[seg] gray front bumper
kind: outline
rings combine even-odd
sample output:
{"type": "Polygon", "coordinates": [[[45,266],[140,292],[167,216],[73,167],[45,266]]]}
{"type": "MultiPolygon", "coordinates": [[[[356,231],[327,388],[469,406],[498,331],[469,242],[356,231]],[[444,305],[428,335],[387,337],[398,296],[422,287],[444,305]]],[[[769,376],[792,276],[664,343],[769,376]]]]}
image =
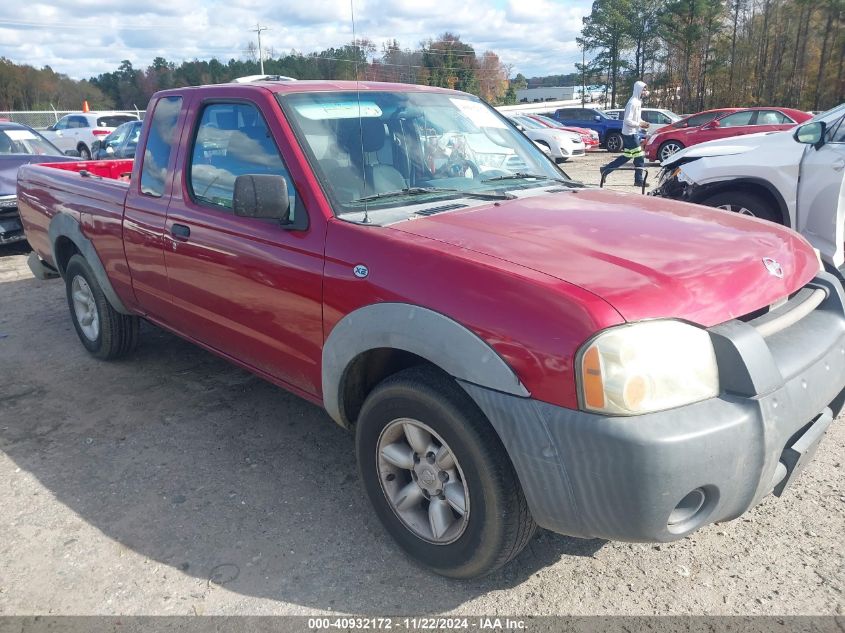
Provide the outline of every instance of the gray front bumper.
{"type": "Polygon", "coordinates": [[[521,398],[462,383],[493,424],[512,460],[536,522],[543,527],[567,535],[631,541],[672,541],[709,523],[736,518],[774,491],[777,495],[811,458],[827,426],[841,410],[845,391],[845,301],[841,285],[830,275],[822,272],[812,284],[827,290],[828,296],[818,308],[789,328],[764,338],[751,324],[736,320],[710,329],[719,362],[722,396],[672,410],[634,417],[608,417],[562,408],[528,398],[521,398]],[[697,489],[706,499],[700,509],[688,519],[669,525],[670,516],[682,499],[697,489]]]}

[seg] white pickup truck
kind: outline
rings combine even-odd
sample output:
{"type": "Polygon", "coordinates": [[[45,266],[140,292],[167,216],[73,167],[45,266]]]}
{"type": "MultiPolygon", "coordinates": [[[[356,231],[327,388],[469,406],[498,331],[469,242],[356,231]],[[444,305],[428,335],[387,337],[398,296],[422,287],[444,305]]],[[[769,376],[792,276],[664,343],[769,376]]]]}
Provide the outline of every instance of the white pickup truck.
{"type": "Polygon", "coordinates": [[[703,143],[680,151],[662,163],[663,170],[653,195],[699,203],[765,219],[788,226],[802,233],[820,253],[827,267],[845,271],[845,103],[789,131],[750,135],[703,143]]]}

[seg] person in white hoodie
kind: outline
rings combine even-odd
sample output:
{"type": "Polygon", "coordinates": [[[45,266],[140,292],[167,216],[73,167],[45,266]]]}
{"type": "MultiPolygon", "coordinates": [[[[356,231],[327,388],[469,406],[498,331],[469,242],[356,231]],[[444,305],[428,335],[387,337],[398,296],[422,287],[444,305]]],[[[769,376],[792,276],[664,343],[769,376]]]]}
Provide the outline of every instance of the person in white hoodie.
{"type": "MultiPolygon", "coordinates": [[[[622,132],[623,138],[623,150],[620,156],[600,169],[601,175],[606,175],[629,161],[633,158],[635,168],[643,167],[645,154],[640,145],[639,136],[639,128],[647,129],[650,123],[641,120],[642,99],[648,96],[647,85],[642,81],[637,81],[634,85],[632,95],[625,106],[622,132]]],[[[643,186],[644,169],[635,169],[635,186],[643,186]]]]}

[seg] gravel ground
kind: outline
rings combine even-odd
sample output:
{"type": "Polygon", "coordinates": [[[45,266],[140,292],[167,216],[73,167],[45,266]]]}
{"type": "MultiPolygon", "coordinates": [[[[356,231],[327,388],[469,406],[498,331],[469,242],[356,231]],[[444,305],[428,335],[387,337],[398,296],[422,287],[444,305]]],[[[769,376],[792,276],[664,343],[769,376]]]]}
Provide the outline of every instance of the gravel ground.
{"type": "MultiPolygon", "coordinates": [[[[449,581],[420,569],[403,556],[374,519],[357,480],[352,436],[332,423],[322,411],[169,334],[145,324],[140,348],[127,360],[102,364],[86,354],[71,327],[61,281],[34,281],[25,264],[25,248],[3,249],[0,256],[0,482],[0,615],[56,614],[306,614],[332,612],[381,614],[458,613],[469,615],[633,614],[844,614],[845,424],[833,424],[814,461],[782,499],[770,498],[739,520],[705,528],[687,539],[668,545],[632,544],[573,539],[542,531],[517,560],[493,576],[470,582],[449,581]]],[[[565,168],[574,176],[594,181],[606,154],[597,154],[565,168]]]]}

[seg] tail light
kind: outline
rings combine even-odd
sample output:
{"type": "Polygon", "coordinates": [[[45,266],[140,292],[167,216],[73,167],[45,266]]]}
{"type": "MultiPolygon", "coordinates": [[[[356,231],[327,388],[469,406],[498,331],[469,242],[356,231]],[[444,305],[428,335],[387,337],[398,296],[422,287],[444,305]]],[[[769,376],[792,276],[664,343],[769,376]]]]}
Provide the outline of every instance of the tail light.
{"type": "Polygon", "coordinates": [[[106,136],[111,133],[111,130],[103,129],[95,129],[93,130],[92,131],[93,135],[98,137],[102,136],[106,136]]]}

